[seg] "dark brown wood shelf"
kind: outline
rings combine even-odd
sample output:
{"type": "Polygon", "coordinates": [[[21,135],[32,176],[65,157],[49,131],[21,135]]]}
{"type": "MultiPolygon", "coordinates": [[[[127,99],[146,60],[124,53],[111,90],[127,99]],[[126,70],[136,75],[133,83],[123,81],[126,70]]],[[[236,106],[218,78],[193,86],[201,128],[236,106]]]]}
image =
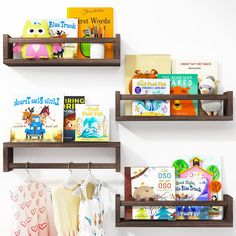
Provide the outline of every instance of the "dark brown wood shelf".
{"type": "Polygon", "coordinates": [[[116,34],[115,38],[68,38],[64,39],[54,38],[13,38],[6,34],[3,34],[3,63],[8,66],[120,66],[120,49],[121,45],[120,34],[116,34]],[[85,43],[83,42],[92,43],[114,43],[114,59],[13,59],[13,44],[16,43],[85,43]]]}
{"type": "MultiPolygon", "coordinates": [[[[61,143],[43,142],[7,142],[3,144],[3,171],[6,172],[10,171],[14,169],[24,169],[27,163],[14,163],[14,149],[17,148],[111,148],[115,149],[115,163],[90,163],[90,169],[115,169],[118,173],[120,170],[120,142],[72,142],[64,143],[66,142],[61,143]]],[[[68,163],[28,163],[27,168],[38,169],[63,169],[68,167],[68,163]]],[[[76,169],[87,169],[89,163],[71,163],[70,167],[76,169]]]]}
{"type": "Polygon", "coordinates": [[[233,198],[225,193],[223,201],[183,201],[120,201],[120,195],[116,195],[116,227],[233,227],[233,198]],[[123,218],[121,218],[121,213],[120,208],[126,206],[224,206],[224,215],[223,220],[177,220],[173,221],[155,220],[126,220],[123,218]]]}
{"type": "Polygon", "coordinates": [[[121,94],[117,90],[115,95],[116,115],[116,121],[229,121],[233,120],[233,91],[228,91],[220,95],[200,95],[202,94],[196,95],[154,95],[131,95],[121,94]],[[121,115],[121,100],[144,100],[146,99],[165,100],[222,100],[224,108],[223,115],[221,116],[165,116],[139,116],[125,115],[121,115]]]}

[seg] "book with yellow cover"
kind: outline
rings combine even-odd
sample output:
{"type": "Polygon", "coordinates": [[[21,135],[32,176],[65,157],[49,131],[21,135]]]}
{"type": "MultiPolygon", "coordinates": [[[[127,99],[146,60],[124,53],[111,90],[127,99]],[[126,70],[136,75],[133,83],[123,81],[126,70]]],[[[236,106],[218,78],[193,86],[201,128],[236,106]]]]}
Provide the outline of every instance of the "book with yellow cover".
{"type": "MultiPolygon", "coordinates": [[[[113,8],[76,8],[70,7],[72,8],[67,8],[67,18],[78,18],[78,37],[85,38],[101,38],[114,37],[114,31],[113,8]]],[[[78,46],[78,58],[90,58],[90,43],[80,43],[78,46]]],[[[105,59],[112,59],[114,56],[114,45],[111,43],[105,43],[105,59]]]]}

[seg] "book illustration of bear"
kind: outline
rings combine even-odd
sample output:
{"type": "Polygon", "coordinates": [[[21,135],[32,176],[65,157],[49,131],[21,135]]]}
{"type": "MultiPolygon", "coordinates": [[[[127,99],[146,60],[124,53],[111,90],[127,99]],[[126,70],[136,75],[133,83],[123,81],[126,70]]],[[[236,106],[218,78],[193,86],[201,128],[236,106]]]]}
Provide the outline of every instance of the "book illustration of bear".
{"type": "Polygon", "coordinates": [[[153,189],[155,188],[148,186],[139,186],[141,187],[137,187],[133,194],[133,198],[136,200],[144,200],[149,201],[147,200],[153,199],[154,201],[155,197],[155,193],[153,189]]]}
{"type": "Polygon", "coordinates": [[[132,94],[132,85],[133,85],[132,83],[133,79],[157,79],[158,73],[155,69],[152,69],[149,73],[148,71],[144,73],[143,73],[139,70],[137,70],[136,69],[135,74],[131,79],[129,83],[129,93],[132,94]]]}
{"type": "MultiPolygon", "coordinates": [[[[193,100],[171,100],[171,105],[170,112],[171,110],[171,115],[181,116],[183,115],[192,116],[196,116],[196,112],[193,100]]],[[[184,88],[180,86],[175,86],[171,88],[170,92],[171,94],[175,94],[184,95],[182,94],[188,95],[189,93],[190,88],[188,87],[184,88]]]]}

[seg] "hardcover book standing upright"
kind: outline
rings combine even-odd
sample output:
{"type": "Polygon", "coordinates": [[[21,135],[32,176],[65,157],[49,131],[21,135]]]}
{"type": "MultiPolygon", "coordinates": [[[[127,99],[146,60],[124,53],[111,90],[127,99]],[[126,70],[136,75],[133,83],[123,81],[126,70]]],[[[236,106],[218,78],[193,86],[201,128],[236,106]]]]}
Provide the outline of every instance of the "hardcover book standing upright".
{"type": "MultiPolygon", "coordinates": [[[[177,178],[176,181],[176,200],[185,201],[208,201],[209,188],[208,181],[207,179],[203,178],[177,178]]],[[[176,209],[176,219],[181,220],[208,220],[209,218],[209,207],[205,206],[177,206],[176,209]]]]}
{"type": "MultiPolygon", "coordinates": [[[[215,158],[208,157],[204,158],[196,156],[192,157],[178,159],[173,162],[173,167],[175,167],[176,177],[182,178],[184,179],[188,178],[190,180],[196,178],[200,178],[207,179],[209,187],[208,195],[208,199],[214,201],[219,201],[223,200],[222,188],[221,159],[214,157],[215,158]]],[[[223,207],[213,206],[215,207],[209,207],[209,219],[214,220],[222,220],[223,216],[223,207]]]]}
{"type": "MultiPolygon", "coordinates": [[[[78,37],[83,38],[105,38],[114,37],[114,31],[113,8],[67,8],[67,18],[77,18],[79,23],[78,32],[78,37]]],[[[90,43],[80,43],[78,49],[78,58],[90,58],[90,43]]],[[[110,59],[114,58],[114,45],[111,43],[105,43],[105,58],[110,59]]]]}
{"type": "MultiPolygon", "coordinates": [[[[183,95],[194,94],[198,94],[198,78],[197,74],[159,74],[158,77],[160,79],[170,79],[170,94],[178,94],[183,95]]],[[[170,112],[172,116],[197,116],[198,114],[198,101],[196,100],[171,100],[170,104],[170,112]]]]}
{"type": "MultiPolygon", "coordinates": [[[[170,167],[125,167],[125,200],[136,200],[140,201],[157,200],[170,200],[168,201],[175,200],[175,172],[174,168],[170,167]]],[[[170,207],[160,206],[162,207],[154,206],[143,206],[138,207],[125,207],[125,219],[152,220],[175,220],[175,207],[170,207]]]]}
{"type": "Polygon", "coordinates": [[[99,105],[76,105],[76,134],[75,141],[89,141],[93,142],[100,141],[109,141],[109,109],[106,108],[99,105]]]}
{"type": "MultiPolygon", "coordinates": [[[[158,73],[166,73],[170,74],[171,72],[171,60],[170,55],[164,55],[166,54],[160,55],[156,54],[158,55],[152,54],[154,55],[126,55],[125,58],[125,93],[128,94],[132,94],[132,83],[133,79],[153,79],[157,78],[158,73]]],[[[126,101],[125,104],[125,115],[131,115],[132,113],[132,102],[130,101],[126,101]]]]}
{"type": "Polygon", "coordinates": [[[63,135],[63,96],[54,95],[56,96],[48,95],[37,95],[34,94],[30,95],[15,95],[11,103],[12,115],[11,114],[12,119],[11,126],[10,141],[15,142],[61,142],[63,135]]]}
{"type": "Polygon", "coordinates": [[[83,96],[65,96],[64,99],[64,124],[63,141],[66,142],[70,142],[75,141],[75,136],[76,118],[76,104],[84,104],[85,102],[85,97],[83,96]]]}
{"type": "MultiPolygon", "coordinates": [[[[154,116],[169,116],[170,114],[170,102],[165,100],[134,100],[132,103],[132,115],[154,116]]],[[[132,94],[140,95],[151,94],[169,94],[170,92],[170,81],[167,79],[133,79],[132,85],[133,87],[132,94]]]]}

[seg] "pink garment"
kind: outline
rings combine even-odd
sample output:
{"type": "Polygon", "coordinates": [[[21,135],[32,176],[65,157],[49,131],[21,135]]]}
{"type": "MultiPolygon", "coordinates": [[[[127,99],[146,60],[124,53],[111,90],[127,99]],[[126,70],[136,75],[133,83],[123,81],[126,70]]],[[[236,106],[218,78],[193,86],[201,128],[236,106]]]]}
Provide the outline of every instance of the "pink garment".
{"type": "Polygon", "coordinates": [[[49,227],[47,210],[46,205],[46,187],[41,183],[36,181],[32,182],[24,183],[19,186],[14,190],[10,192],[11,203],[13,212],[12,236],[49,236],[49,227]]]}
{"type": "Polygon", "coordinates": [[[26,48],[26,58],[39,58],[43,57],[48,58],[49,56],[48,51],[45,44],[28,44],[26,48]]]}

